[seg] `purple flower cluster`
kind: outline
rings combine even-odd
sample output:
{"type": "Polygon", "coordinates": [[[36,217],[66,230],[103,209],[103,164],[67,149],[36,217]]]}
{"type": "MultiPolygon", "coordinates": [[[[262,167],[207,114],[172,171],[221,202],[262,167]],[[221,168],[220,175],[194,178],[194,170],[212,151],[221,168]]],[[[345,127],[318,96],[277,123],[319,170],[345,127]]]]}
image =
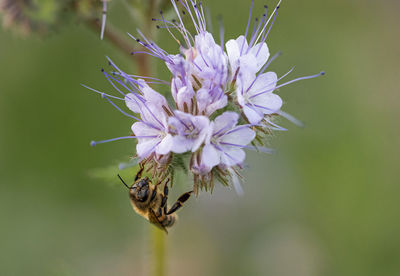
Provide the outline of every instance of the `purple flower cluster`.
{"type": "MultiPolygon", "coordinates": [[[[117,97],[94,90],[99,93],[115,107],[126,115],[135,120],[131,128],[134,135],[91,143],[94,144],[128,138],[137,138],[136,152],[140,162],[170,167],[173,154],[183,159],[188,155],[187,162],[195,180],[194,184],[196,193],[198,188],[212,188],[215,177],[224,184],[238,181],[237,173],[245,159],[245,149],[253,149],[268,153],[268,148],[262,147],[263,134],[284,129],[272,122],[275,116],[283,116],[291,120],[291,116],[281,111],[282,100],[274,91],[283,86],[299,80],[317,77],[324,73],[300,78],[281,84],[277,84],[285,75],[280,78],[273,72],[268,72],[269,65],[278,55],[271,58],[266,40],[277,15],[279,4],[267,17],[267,6],[261,19],[256,19],[250,35],[253,1],[245,34],[224,43],[222,27],[221,30],[221,43],[216,43],[212,34],[207,31],[203,5],[192,0],[170,0],[178,20],[166,20],[161,12],[161,19],[152,19],[159,22],[158,28],[167,30],[179,44],[181,51],[177,54],[169,54],[154,42],[148,39],[139,31],[140,38],[129,35],[146,49],[145,53],[162,60],[172,74],[172,81],[166,82],[155,78],[130,75],[122,71],[109,59],[109,63],[113,69],[112,73],[102,72],[122,97],[117,97]],[[172,104],[161,94],[149,86],[155,83],[167,84],[171,92],[172,104]],[[134,115],[128,114],[114,103],[113,99],[123,100],[134,115]],[[184,16],[190,18],[196,33],[190,33],[184,23],[184,16]]],[[[239,183],[233,183],[237,188],[239,183]]]]}

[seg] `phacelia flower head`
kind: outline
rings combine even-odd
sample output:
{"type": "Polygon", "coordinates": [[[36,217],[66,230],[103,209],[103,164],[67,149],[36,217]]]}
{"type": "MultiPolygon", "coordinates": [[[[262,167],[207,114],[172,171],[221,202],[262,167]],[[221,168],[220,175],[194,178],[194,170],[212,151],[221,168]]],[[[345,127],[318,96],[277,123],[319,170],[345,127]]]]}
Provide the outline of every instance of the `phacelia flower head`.
{"type": "Polygon", "coordinates": [[[279,5],[269,14],[266,6],[260,19],[255,19],[252,27],[253,1],[251,3],[249,19],[244,34],[224,42],[223,36],[224,30],[220,28],[220,42],[216,43],[214,36],[207,29],[206,20],[201,2],[190,0],[171,0],[171,4],[176,13],[176,18],[171,20],[165,18],[161,11],[160,18],[151,20],[159,22],[158,29],[165,29],[178,44],[177,53],[168,53],[139,31],[139,37],[129,35],[145,49],[144,53],[163,61],[171,74],[171,81],[163,81],[151,76],[138,76],[125,73],[110,60],[111,73],[101,70],[120,96],[116,96],[91,89],[98,93],[122,113],[133,119],[131,135],[92,143],[92,145],[116,140],[133,138],[137,140],[136,155],[142,166],[148,166],[148,170],[153,170],[153,175],[162,178],[171,176],[177,164],[192,173],[195,194],[201,189],[213,189],[215,180],[227,186],[232,183],[239,193],[241,190],[238,175],[244,164],[247,150],[255,150],[261,152],[272,152],[263,145],[271,131],[285,130],[273,121],[279,115],[295,122],[293,117],[281,110],[283,102],[276,92],[280,88],[296,81],[317,77],[324,73],[298,78],[282,84],[279,83],[288,73],[279,78],[275,72],[268,71],[272,61],[279,56],[279,53],[270,58],[270,53],[266,42],[272,27],[277,17],[279,5]],[[169,94],[161,95],[153,86],[158,83],[168,85],[169,94]],[[129,114],[113,101],[118,100],[123,102],[130,111],[129,114]],[[189,19],[195,31],[191,33],[187,28],[187,22],[184,18],[189,19]]]}

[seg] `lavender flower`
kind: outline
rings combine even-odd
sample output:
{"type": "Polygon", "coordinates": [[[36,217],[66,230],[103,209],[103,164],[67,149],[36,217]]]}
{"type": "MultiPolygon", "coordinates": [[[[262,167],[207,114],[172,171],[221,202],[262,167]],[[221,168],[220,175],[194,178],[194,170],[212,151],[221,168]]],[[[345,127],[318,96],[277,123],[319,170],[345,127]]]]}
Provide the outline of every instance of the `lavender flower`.
{"type": "Polygon", "coordinates": [[[210,127],[210,123],[208,118],[204,116],[193,116],[193,115],[178,111],[175,111],[175,116],[169,117],[169,122],[170,132],[174,134],[172,138],[172,152],[177,153],[183,153],[189,151],[196,152],[199,148],[204,142],[210,127]]]}
{"type": "Polygon", "coordinates": [[[229,167],[242,164],[245,158],[245,153],[243,149],[255,138],[256,134],[248,125],[243,125],[237,126],[239,115],[236,113],[227,111],[215,119],[211,124],[210,130],[208,135],[207,140],[202,152],[202,161],[204,166],[211,169],[219,164],[229,167]]]}
{"type": "Polygon", "coordinates": [[[265,64],[267,62],[270,55],[268,47],[266,43],[262,42],[255,45],[251,45],[249,46],[248,42],[244,36],[241,36],[235,40],[231,40],[226,43],[226,47],[230,65],[230,67],[233,77],[239,73],[239,70],[254,73],[258,72],[265,64]]]}
{"type": "Polygon", "coordinates": [[[257,75],[257,76],[251,73],[244,73],[239,73],[236,92],[237,100],[249,122],[253,124],[258,124],[264,117],[264,115],[273,114],[279,111],[282,105],[282,100],[278,95],[271,93],[276,89],[277,77],[276,73],[272,72],[257,75]]]}
{"type": "Polygon", "coordinates": [[[179,53],[170,54],[139,32],[140,38],[129,35],[147,50],[142,53],[161,59],[172,74],[171,83],[152,77],[130,75],[121,70],[110,59],[111,73],[101,70],[121,97],[115,96],[90,88],[94,92],[98,93],[122,113],[135,121],[131,127],[133,135],[116,138],[92,143],[92,145],[112,141],[131,138],[137,139],[136,153],[142,166],[146,166],[160,179],[172,176],[178,162],[184,168],[188,167],[193,175],[195,194],[200,188],[213,189],[215,179],[225,185],[233,184],[239,193],[241,190],[237,174],[245,160],[245,149],[257,150],[263,152],[270,152],[263,144],[269,133],[275,130],[285,130],[274,122],[275,116],[282,116],[292,121],[297,121],[292,116],[282,111],[282,100],[274,91],[296,81],[313,78],[323,74],[298,78],[282,84],[277,83],[289,74],[292,70],[280,78],[273,72],[266,72],[272,61],[280,55],[271,56],[266,41],[277,16],[279,4],[268,17],[267,6],[261,19],[256,19],[249,40],[248,38],[253,10],[253,1],[251,1],[250,14],[245,34],[230,40],[224,46],[223,31],[221,27],[221,42],[217,44],[212,34],[208,32],[202,4],[191,0],[170,0],[178,20],[167,20],[162,13],[160,19],[152,19],[159,23],[158,28],[167,30],[179,45],[179,53]],[[149,85],[164,84],[168,85],[174,105],[170,106],[166,98],[149,85]],[[194,35],[190,33],[184,23],[183,16],[191,18],[195,31],[194,35]],[[128,114],[114,103],[113,99],[123,101],[133,114],[128,114]],[[182,8],[184,16],[179,12],[182,8]]]}

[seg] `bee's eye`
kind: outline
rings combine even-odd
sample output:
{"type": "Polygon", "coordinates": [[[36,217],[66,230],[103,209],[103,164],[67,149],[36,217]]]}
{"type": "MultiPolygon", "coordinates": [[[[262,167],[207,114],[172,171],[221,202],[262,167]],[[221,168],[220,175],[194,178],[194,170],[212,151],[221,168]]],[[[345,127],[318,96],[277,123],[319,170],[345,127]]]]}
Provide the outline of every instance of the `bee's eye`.
{"type": "Polygon", "coordinates": [[[148,182],[145,180],[140,180],[137,184],[137,185],[139,188],[148,187],[148,182]]]}
{"type": "Polygon", "coordinates": [[[148,196],[148,189],[144,189],[140,190],[137,194],[137,196],[138,200],[142,201],[146,201],[148,196]]]}

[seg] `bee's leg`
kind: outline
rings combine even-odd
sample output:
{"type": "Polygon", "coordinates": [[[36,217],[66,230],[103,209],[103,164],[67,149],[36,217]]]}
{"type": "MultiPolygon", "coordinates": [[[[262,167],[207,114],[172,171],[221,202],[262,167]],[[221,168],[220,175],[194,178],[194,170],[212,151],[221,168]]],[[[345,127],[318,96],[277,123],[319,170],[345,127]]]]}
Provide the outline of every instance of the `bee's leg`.
{"type": "Polygon", "coordinates": [[[139,179],[141,178],[144,168],[144,167],[141,163],[139,164],[140,168],[135,177],[135,182],[139,179]]]}
{"type": "Polygon", "coordinates": [[[164,207],[164,212],[166,215],[167,211],[167,203],[169,191],[168,186],[169,179],[165,182],[164,186],[163,195],[161,206],[163,209],[164,207]]]}
{"type": "MultiPolygon", "coordinates": [[[[166,214],[167,210],[167,203],[169,190],[168,188],[168,184],[169,180],[167,180],[164,185],[163,192],[163,194],[161,194],[161,202],[160,206],[157,211],[156,214],[157,217],[159,217],[163,215],[164,214],[166,214]]],[[[155,187],[154,191],[156,191],[157,187],[157,186],[161,184],[161,182],[158,182],[155,187]]]]}
{"type": "Polygon", "coordinates": [[[186,202],[190,197],[193,192],[194,191],[189,191],[191,192],[187,192],[181,195],[178,199],[168,211],[166,214],[169,215],[175,212],[182,207],[184,202],[186,202]]]}

